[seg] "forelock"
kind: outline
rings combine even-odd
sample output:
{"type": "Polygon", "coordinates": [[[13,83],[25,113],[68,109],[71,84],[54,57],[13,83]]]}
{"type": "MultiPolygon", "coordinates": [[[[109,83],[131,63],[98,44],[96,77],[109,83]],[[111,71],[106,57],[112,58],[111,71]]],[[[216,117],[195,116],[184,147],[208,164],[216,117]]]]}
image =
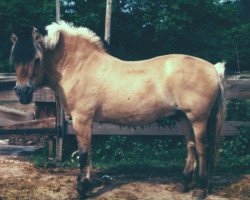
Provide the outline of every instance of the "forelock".
{"type": "Polygon", "coordinates": [[[32,33],[34,29],[33,27],[26,27],[21,29],[15,33],[18,39],[14,45],[11,52],[10,61],[14,64],[25,64],[30,62],[35,56],[36,50],[34,44],[33,38],[32,37],[32,33]]]}
{"type": "Polygon", "coordinates": [[[25,39],[32,38],[32,34],[34,30],[36,30],[35,28],[30,26],[31,27],[24,27],[18,30],[15,34],[17,35],[18,39],[22,39],[20,40],[25,39]]]}

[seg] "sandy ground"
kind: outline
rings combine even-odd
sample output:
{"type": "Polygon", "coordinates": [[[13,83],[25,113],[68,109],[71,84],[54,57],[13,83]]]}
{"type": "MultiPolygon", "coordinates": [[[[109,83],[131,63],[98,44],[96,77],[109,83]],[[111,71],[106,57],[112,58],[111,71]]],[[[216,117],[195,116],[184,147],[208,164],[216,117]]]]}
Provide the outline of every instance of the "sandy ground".
{"type": "MultiPolygon", "coordinates": [[[[59,168],[43,169],[38,169],[25,157],[19,155],[24,154],[21,150],[29,151],[33,150],[30,146],[27,150],[23,147],[16,147],[14,148],[0,145],[0,199],[3,200],[55,200],[78,199],[75,190],[75,184],[76,178],[79,172],[76,170],[59,168]]],[[[176,176],[169,174],[163,176],[161,175],[153,175],[150,171],[149,173],[115,174],[110,175],[112,178],[111,184],[99,186],[93,190],[88,199],[105,200],[187,200],[191,200],[191,192],[181,194],[174,191],[175,184],[179,180],[176,176]]],[[[250,199],[250,175],[228,175],[213,177],[212,182],[213,186],[212,193],[205,200],[223,200],[230,199],[245,200],[250,199]]],[[[99,171],[96,176],[101,173],[99,171]]]]}
{"type": "MultiPolygon", "coordinates": [[[[42,169],[35,168],[26,155],[39,147],[31,146],[14,146],[6,145],[7,141],[0,142],[0,200],[71,200],[78,199],[75,190],[76,178],[80,171],[76,170],[60,168],[42,169]]],[[[181,194],[174,191],[175,185],[179,180],[179,176],[175,174],[157,174],[150,171],[145,173],[135,173],[131,174],[128,172],[125,174],[112,173],[114,174],[107,174],[112,177],[111,184],[97,187],[90,194],[88,199],[105,200],[191,200],[191,192],[181,194]]],[[[230,174],[226,173],[223,175],[216,176],[212,178],[212,189],[206,200],[250,200],[250,175],[230,174]]],[[[16,108],[24,111],[29,110],[33,110],[33,107],[18,107],[14,106],[16,108]]],[[[99,178],[106,172],[95,171],[94,176],[99,178]]],[[[14,143],[19,144],[15,139],[14,143]]],[[[11,107],[14,105],[6,105],[11,107]]],[[[21,144],[25,144],[22,140],[21,144]]],[[[39,140],[38,144],[42,144],[39,140]]]]}

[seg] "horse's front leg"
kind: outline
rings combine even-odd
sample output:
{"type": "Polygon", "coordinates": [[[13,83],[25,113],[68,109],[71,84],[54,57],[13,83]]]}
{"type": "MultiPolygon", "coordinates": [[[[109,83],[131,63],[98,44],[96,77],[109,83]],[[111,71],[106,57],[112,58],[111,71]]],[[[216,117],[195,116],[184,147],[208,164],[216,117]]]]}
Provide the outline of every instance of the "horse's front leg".
{"type": "Polygon", "coordinates": [[[90,189],[91,171],[92,170],[90,153],[91,149],[91,132],[93,120],[88,118],[84,116],[72,116],[73,122],[73,126],[76,133],[76,136],[78,144],[80,167],[80,174],[77,180],[77,189],[81,199],[82,198],[83,198],[90,189]]]}

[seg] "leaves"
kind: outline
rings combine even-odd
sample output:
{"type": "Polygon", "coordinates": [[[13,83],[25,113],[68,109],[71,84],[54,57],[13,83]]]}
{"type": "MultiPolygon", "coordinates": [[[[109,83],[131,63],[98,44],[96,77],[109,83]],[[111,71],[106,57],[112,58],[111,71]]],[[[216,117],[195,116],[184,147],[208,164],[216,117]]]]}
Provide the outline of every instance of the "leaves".
{"type": "MultiPolygon", "coordinates": [[[[241,69],[249,69],[250,63],[250,44],[249,40],[250,26],[249,3],[245,0],[230,1],[208,0],[146,0],[120,0],[113,2],[111,37],[111,44],[110,53],[123,59],[129,60],[142,59],[164,54],[177,53],[189,54],[203,58],[212,62],[217,62],[223,60],[227,60],[230,71],[237,71],[236,43],[238,46],[238,55],[241,69]]],[[[14,70],[7,65],[11,45],[9,38],[11,32],[22,26],[32,25],[41,28],[55,20],[55,2],[46,0],[37,2],[25,0],[21,1],[7,0],[0,1],[0,32],[1,36],[0,41],[0,72],[14,70]]],[[[80,0],[66,0],[61,2],[62,16],[64,20],[73,22],[74,24],[89,27],[103,38],[104,32],[105,8],[107,2],[99,0],[84,1],[80,0]]]]}

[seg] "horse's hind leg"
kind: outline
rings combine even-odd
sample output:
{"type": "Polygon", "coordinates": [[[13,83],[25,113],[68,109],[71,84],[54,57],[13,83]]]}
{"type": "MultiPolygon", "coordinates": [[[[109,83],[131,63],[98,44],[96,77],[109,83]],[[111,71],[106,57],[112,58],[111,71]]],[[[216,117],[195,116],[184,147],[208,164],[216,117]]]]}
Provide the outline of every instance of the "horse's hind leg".
{"type": "Polygon", "coordinates": [[[195,141],[194,134],[192,126],[185,113],[179,113],[177,117],[177,121],[179,122],[181,129],[185,137],[187,144],[187,150],[188,154],[186,159],[186,163],[185,167],[183,171],[183,175],[182,184],[178,184],[176,189],[181,192],[184,192],[188,190],[188,185],[192,182],[193,174],[195,170],[196,164],[196,156],[195,141]]]}
{"type": "Polygon", "coordinates": [[[206,136],[207,128],[207,120],[203,120],[199,119],[200,120],[193,120],[192,123],[193,128],[195,137],[196,148],[196,152],[198,156],[199,162],[199,174],[197,187],[193,192],[193,197],[194,199],[198,199],[200,200],[205,198],[206,196],[206,191],[208,183],[207,158],[207,134],[206,136]]]}
{"type": "Polygon", "coordinates": [[[91,169],[91,161],[90,154],[91,142],[91,138],[92,120],[88,119],[84,119],[84,116],[79,117],[81,118],[75,117],[73,115],[73,126],[76,133],[76,136],[78,144],[80,167],[80,173],[81,173],[77,180],[77,189],[80,196],[80,199],[84,198],[86,194],[90,189],[91,169]]]}

